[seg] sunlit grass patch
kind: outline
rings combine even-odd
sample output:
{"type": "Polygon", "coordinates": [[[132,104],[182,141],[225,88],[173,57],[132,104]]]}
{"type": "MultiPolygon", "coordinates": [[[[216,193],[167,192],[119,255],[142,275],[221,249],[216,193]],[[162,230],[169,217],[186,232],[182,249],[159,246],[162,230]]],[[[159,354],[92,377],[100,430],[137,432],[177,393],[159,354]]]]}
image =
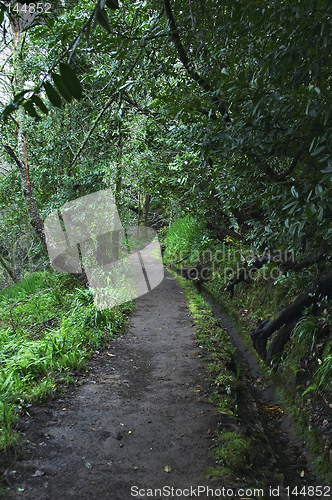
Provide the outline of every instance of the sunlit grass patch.
{"type": "Polygon", "coordinates": [[[7,303],[8,299],[13,302],[24,299],[26,296],[34,294],[54,285],[57,281],[57,277],[53,273],[47,272],[36,272],[26,277],[22,282],[21,282],[9,287],[0,290],[0,304],[2,305],[7,303]]]}

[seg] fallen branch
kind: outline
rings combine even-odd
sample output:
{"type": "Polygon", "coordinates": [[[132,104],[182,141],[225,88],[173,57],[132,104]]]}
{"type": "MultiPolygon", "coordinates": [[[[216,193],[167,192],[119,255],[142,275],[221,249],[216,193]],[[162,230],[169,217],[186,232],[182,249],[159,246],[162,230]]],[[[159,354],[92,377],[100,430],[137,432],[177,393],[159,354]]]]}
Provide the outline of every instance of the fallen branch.
{"type": "Polygon", "coordinates": [[[247,276],[251,277],[252,272],[257,271],[267,263],[269,263],[272,261],[277,263],[271,255],[266,255],[258,256],[256,254],[252,260],[250,266],[245,263],[239,265],[232,270],[232,276],[224,290],[230,292],[230,299],[232,299],[234,295],[234,289],[235,285],[241,282],[246,280],[247,276]]]}
{"type": "Polygon", "coordinates": [[[186,260],[191,256],[189,255],[180,260],[169,265],[175,265],[180,263],[184,261],[185,260],[186,260]]]}
{"type": "Polygon", "coordinates": [[[25,300],[32,298],[34,296],[35,296],[46,293],[51,290],[53,290],[54,287],[49,287],[51,288],[48,288],[30,295],[27,296],[23,299],[18,301],[11,304],[11,307],[17,306],[25,300]]]}
{"type": "Polygon", "coordinates": [[[52,318],[36,324],[30,327],[28,331],[31,332],[30,336],[32,335],[36,335],[43,331],[44,330],[48,330],[52,328],[56,328],[58,325],[58,321],[57,317],[52,317],[52,318]]]}

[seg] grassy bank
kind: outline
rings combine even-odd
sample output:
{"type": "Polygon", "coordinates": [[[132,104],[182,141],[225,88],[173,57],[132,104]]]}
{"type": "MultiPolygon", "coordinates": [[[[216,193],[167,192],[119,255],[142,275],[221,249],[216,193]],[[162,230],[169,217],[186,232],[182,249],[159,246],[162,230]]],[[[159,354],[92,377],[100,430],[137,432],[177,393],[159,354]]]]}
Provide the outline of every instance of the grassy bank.
{"type": "Polygon", "coordinates": [[[331,327],[332,309],[324,297],[315,307],[309,307],[303,311],[303,315],[281,353],[267,364],[258,357],[252,346],[250,331],[256,326],[257,322],[276,317],[276,313],[289,304],[298,296],[329,271],[329,262],[324,265],[313,264],[297,272],[283,270],[274,262],[266,263],[243,281],[237,280],[236,273],[233,299],[225,289],[234,269],[238,269],[248,264],[249,257],[253,250],[228,237],[224,243],[211,237],[211,232],[193,218],[187,217],[175,222],[165,239],[166,246],[165,263],[185,276],[190,278],[205,292],[232,323],[238,334],[256,358],[264,375],[277,392],[286,412],[292,419],[299,435],[306,443],[313,458],[315,470],[326,483],[331,482],[332,446],[331,434],[332,422],[332,337],[331,327]]]}
{"type": "Polygon", "coordinates": [[[18,442],[19,437],[15,430],[15,426],[23,409],[29,405],[44,401],[65,390],[68,384],[75,381],[75,372],[84,370],[86,360],[91,352],[103,343],[106,339],[125,329],[127,315],[132,309],[132,303],[128,303],[110,310],[98,311],[94,308],[92,293],[88,290],[83,290],[74,276],[66,274],[57,274],[44,272],[33,274],[20,283],[10,288],[0,291],[0,306],[1,310],[0,333],[0,423],[1,430],[0,443],[1,448],[6,451],[18,442]]]}
{"type": "Polygon", "coordinates": [[[214,404],[218,418],[218,424],[217,429],[212,430],[214,443],[210,450],[216,461],[215,467],[210,467],[205,470],[205,475],[217,485],[221,482],[223,486],[228,485],[234,488],[242,488],[247,491],[264,491],[262,498],[268,498],[266,484],[281,486],[283,478],[275,474],[273,454],[265,434],[249,387],[241,367],[237,360],[236,351],[231,342],[227,331],[215,316],[211,308],[198,292],[193,283],[178,277],[177,278],[185,292],[194,323],[195,337],[208,373],[207,381],[208,385],[207,393],[210,402],[214,404]]]}
{"type": "MultiPolygon", "coordinates": [[[[203,291],[231,321],[237,333],[243,340],[246,346],[256,358],[264,377],[273,388],[284,408],[285,412],[291,419],[299,436],[304,441],[312,459],[314,470],[327,485],[332,480],[331,465],[331,445],[328,434],[330,429],[328,425],[332,416],[331,409],[332,399],[330,389],[331,372],[328,367],[332,340],[325,323],[321,324],[309,312],[294,331],[281,356],[268,365],[258,357],[252,346],[250,332],[256,323],[255,313],[255,302],[254,298],[265,297],[256,305],[261,309],[265,307],[263,300],[270,300],[268,293],[269,285],[264,282],[251,285],[243,283],[232,300],[227,296],[215,291],[211,285],[203,285],[203,291]],[[328,361],[324,363],[325,372],[320,369],[323,363],[322,359],[328,361]],[[325,384],[319,384],[325,373],[325,384]]],[[[282,308],[283,302],[280,301],[279,307],[282,308]]]]}

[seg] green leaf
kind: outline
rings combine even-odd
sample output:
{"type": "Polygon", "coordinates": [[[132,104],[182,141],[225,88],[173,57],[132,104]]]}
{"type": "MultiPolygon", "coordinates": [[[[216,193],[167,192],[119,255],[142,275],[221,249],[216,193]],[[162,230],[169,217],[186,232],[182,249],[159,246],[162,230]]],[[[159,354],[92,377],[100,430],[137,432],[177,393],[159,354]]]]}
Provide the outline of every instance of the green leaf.
{"type": "Polygon", "coordinates": [[[2,120],[6,120],[10,114],[18,108],[18,106],[16,103],[10,102],[3,110],[1,114],[1,118],[2,120]]]}
{"type": "Polygon", "coordinates": [[[311,143],[309,149],[309,151],[310,153],[314,145],[314,143],[316,139],[316,137],[314,137],[311,143]]]}
{"type": "Polygon", "coordinates": [[[296,190],[295,186],[292,186],[291,188],[291,192],[294,197],[297,198],[299,197],[297,196],[299,196],[297,191],[296,190]]]}
{"type": "Polygon", "coordinates": [[[41,119],[41,118],[36,111],[33,104],[31,100],[29,100],[24,103],[23,102],[23,106],[30,116],[31,116],[39,120],[41,119]]]}
{"type": "Polygon", "coordinates": [[[62,103],[61,98],[52,85],[48,82],[44,82],[44,87],[47,95],[49,99],[53,106],[60,108],[62,107],[62,103]]]}
{"type": "Polygon", "coordinates": [[[297,201],[293,201],[287,204],[283,207],[283,210],[285,210],[291,207],[295,208],[295,207],[298,203],[297,201]]]}
{"type": "Polygon", "coordinates": [[[327,207],[325,200],[319,200],[317,203],[318,206],[324,209],[328,208],[327,207]]]}
{"type": "Polygon", "coordinates": [[[82,97],[82,88],[80,83],[75,73],[69,65],[64,63],[60,63],[60,72],[65,86],[71,95],[79,101],[82,97]]]}
{"type": "Polygon", "coordinates": [[[110,9],[115,10],[119,8],[118,0],[106,0],[106,4],[110,9]]]}
{"type": "Polygon", "coordinates": [[[302,220],[299,224],[298,228],[298,232],[299,236],[301,234],[301,230],[302,230],[307,221],[306,220],[302,220]]]}
{"type": "Polygon", "coordinates": [[[322,152],[325,148],[325,145],[322,146],[314,150],[311,154],[313,156],[315,156],[322,152]]]}
{"type": "Polygon", "coordinates": [[[29,91],[25,90],[21,92],[20,92],[14,96],[13,102],[16,103],[21,104],[23,102],[23,98],[25,94],[26,93],[29,91]]]}
{"type": "Polygon", "coordinates": [[[330,154],[326,153],[317,160],[320,163],[325,162],[329,157],[330,159],[330,154]]]}
{"type": "Polygon", "coordinates": [[[125,90],[129,91],[133,86],[134,85],[134,81],[132,80],[128,80],[125,84],[120,87],[119,90],[125,90]]]}
{"type": "Polygon", "coordinates": [[[308,100],[305,113],[308,114],[311,102],[311,99],[308,99],[308,100]]]}
{"type": "Polygon", "coordinates": [[[317,391],[315,390],[317,390],[317,385],[315,384],[310,385],[302,394],[302,398],[305,395],[309,392],[313,390],[317,391]]]}
{"type": "Polygon", "coordinates": [[[104,28],[109,35],[112,32],[108,17],[106,12],[105,9],[98,9],[97,17],[97,21],[100,26],[104,28]]]}
{"type": "Polygon", "coordinates": [[[64,98],[69,104],[72,100],[72,96],[70,92],[68,90],[61,76],[56,73],[51,73],[51,75],[57,89],[64,98]]]}
{"type": "Polygon", "coordinates": [[[37,105],[43,113],[47,115],[48,113],[48,109],[45,105],[41,99],[38,95],[34,94],[31,98],[31,101],[37,105]]]}

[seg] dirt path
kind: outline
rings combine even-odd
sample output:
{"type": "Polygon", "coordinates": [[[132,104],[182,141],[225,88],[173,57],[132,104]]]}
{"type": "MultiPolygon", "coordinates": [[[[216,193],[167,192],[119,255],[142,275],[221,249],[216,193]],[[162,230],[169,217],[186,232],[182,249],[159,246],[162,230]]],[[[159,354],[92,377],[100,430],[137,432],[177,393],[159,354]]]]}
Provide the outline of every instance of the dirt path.
{"type": "Polygon", "coordinates": [[[210,429],[216,429],[217,419],[213,407],[202,394],[206,375],[199,357],[199,349],[194,341],[192,323],[184,294],[175,280],[167,273],[166,279],[154,290],[138,300],[135,312],[131,318],[129,333],[109,342],[107,348],[94,355],[83,385],[69,390],[66,395],[43,406],[35,406],[29,409],[30,417],[26,416],[22,419],[21,429],[32,444],[31,452],[15,464],[15,473],[7,479],[13,487],[11,498],[35,500],[90,500],[99,499],[125,500],[147,497],[132,494],[131,486],[142,488],[162,488],[165,484],[178,489],[209,483],[202,473],[204,468],[215,464],[208,451],[212,444],[210,429]]]}

